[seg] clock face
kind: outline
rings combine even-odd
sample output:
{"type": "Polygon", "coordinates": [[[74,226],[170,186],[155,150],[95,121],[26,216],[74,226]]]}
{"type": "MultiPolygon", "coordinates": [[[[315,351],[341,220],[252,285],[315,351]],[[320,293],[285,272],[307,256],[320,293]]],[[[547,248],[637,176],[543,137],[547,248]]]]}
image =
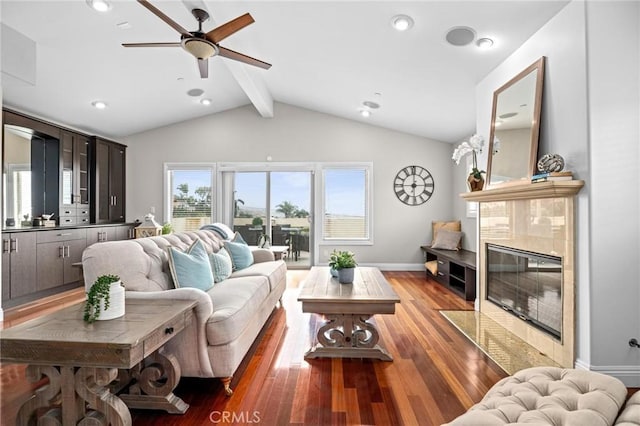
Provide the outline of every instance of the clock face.
{"type": "Polygon", "coordinates": [[[414,206],[423,204],[430,199],[434,191],[434,180],[430,172],[422,167],[413,165],[405,167],[398,172],[394,180],[394,192],[399,200],[408,205],[414,206]]]}

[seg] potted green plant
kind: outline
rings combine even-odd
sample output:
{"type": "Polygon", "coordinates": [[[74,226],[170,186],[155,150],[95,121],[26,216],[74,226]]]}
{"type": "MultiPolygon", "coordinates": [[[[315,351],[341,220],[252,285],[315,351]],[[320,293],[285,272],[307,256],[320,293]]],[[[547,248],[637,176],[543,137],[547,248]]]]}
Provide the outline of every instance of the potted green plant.
{"type": "Polygon", "coordinates": [[[173,228],[172,229],[172,224],[168,222],[167,222],[162,225],[162,235],[170,234],[172,232],[173,228]]]}
{"type": "Polygon", "coordinates": [[[345,251],[333,250],[329,258],[329,265],[333,276],[337,276],[333,271],[337,272],[338,281],[344,284],[353,282],[354,276],[354,271],[357,264],[354,253],[349,251],[345,251]]]}
{"type": "Polygon", "coordinates": [[[116,318],[124,315],[124,287],[118,275],[101,275],[96,280],[87,294],[84,311],[84,321],[91,323],[97,320],[106,320],[116,318]]]}

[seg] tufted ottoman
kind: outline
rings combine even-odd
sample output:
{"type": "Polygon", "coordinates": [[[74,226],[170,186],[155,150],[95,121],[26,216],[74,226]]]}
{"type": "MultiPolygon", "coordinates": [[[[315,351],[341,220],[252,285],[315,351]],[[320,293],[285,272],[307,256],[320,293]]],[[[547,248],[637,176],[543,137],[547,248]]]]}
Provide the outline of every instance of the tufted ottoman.
{"type": "Polygon", "coordinates": [[[613,425],[627,396],[627,390],[623,383],[615,378],[591,371],[559,368],[555,367],[536,367],[522,370],[509,377],[504,378],[493,386],[479,403],[470,408],[469,411],[447,425],[458,426],[504,425],[509,424],[587,426],[613,425]]]}

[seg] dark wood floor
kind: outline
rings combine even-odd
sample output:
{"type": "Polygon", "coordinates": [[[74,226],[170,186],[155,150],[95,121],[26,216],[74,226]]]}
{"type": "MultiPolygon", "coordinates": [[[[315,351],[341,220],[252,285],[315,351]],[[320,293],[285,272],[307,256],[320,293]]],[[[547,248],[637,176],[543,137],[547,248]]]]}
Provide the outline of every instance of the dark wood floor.
{"type": "MultiPolygon", "coordinates": [[[[304,361],[304,352],[309,348],[319,316],[302,313],[296,298],[300,281],[304,279],[307,271],[289,271],[288,288],[284,297],[284,307],[276,309],[250,354],[241,366],[233,381],[234,396],[225,397],[221,383],[215,379],[183,378],[175,393],[191,406],[185,415],[172,415],[156,411],[132,410],[134,425],[196,425],[219,424],[308,425],[350,424],[361,425],[437,425],[455,418],[480,399],[493,384],[506,375],[499,367],[440,315],[439,310],[472,309],[472,305],[417,272],[385,272],[386,277],[401,298],[395,315],[382,315],[375,318],[381,334],[381,343],[393,355],[393,362],[387,362],[353,359],[328,359],[304,361]]],[[[15,414],[20,404],[29,397],[32,387],[24,377],[24,365],[1,365],[0,370],[1,387],[0,404],[2,424],[14,424],[15,414]]]]}

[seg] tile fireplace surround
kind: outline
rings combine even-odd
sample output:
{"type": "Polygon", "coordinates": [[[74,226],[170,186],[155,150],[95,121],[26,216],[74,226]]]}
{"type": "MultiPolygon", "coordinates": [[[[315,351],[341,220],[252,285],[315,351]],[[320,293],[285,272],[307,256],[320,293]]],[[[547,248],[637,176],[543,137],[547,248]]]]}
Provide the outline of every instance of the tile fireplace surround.
{"type": "Polygon", "coordinates": [[[583,181],[575,180],[513,185],[480,191],[460,194],[467,201],[480,201],[479,217],[480,225],[479,299],[480,311],[562,366],[573,369],[575,357],[575,206],[575,195],[584,185],[583,181]],[[559,340],[514,316],[486,299],[486,249],[488,243],[533,252],[560,257],[562,261],[562,338],[559,340]]]}

